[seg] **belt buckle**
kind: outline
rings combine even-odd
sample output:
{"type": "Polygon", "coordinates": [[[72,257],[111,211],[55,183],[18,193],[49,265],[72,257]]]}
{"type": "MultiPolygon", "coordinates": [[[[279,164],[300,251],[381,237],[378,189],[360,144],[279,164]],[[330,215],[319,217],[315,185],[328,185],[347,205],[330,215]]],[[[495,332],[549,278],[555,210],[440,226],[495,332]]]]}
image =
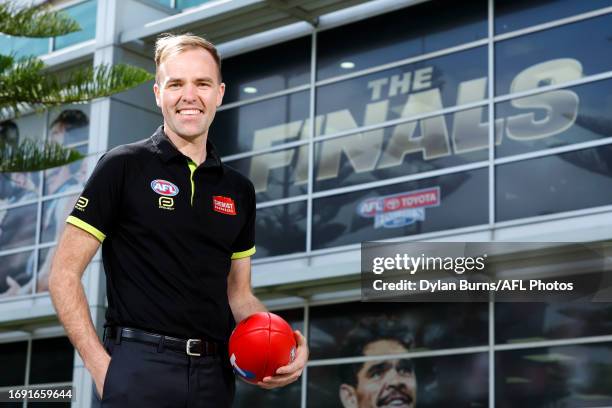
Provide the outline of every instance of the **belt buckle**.
{"type": "Polygon", "coordinates": [[[192,343],[193,342],[201,342],[201,340],[199,339],[188,339],[186,343],[186,354],[190,356],[197,356],[197,357],[201,356],[201,353],[194,353],[190,351],[192,343]]]}

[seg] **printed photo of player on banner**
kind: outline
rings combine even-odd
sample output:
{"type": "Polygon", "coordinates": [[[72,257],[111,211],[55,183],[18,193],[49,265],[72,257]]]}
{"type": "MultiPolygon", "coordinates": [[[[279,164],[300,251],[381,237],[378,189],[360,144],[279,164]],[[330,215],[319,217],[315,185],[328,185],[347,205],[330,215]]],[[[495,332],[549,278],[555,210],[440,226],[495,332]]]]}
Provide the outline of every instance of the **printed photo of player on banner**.
{"type": "Polygon", "coordinates": [[[0,0],[0,405],[12,407],[131,408],[393,408],[612,408],[612,0],[34,0],[0,0]]]}

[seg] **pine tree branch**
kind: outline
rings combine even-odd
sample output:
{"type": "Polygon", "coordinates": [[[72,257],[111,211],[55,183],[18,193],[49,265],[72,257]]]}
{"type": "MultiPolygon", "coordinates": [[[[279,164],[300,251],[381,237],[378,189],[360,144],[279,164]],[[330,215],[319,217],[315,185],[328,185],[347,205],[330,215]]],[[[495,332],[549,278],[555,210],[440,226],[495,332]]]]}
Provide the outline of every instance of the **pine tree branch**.
{"type": "Polygon", "coordinates": [[[25,172],[38,171],[67,164],[81,159],[86,157],[79,152],[73,149],[66,148],[56,142],[40,142],[30,139],[26,139],[15,146],[0,142],[0,173],[21,172],[25,172]]]}
{"type": "MultiPolygon", "coordinates": [[[[142,69],[122,64],[113,66],[103,65],[73,70],[65,74],[50,73],[46,71],[44,63],[36,57],[30,57],[17,60],[14,55],[0,55],[0,116],[18,116],[20,112],[34,108],[39,111],[56,106],[73,103],[83,103],[99,97],[106,97],[132,88],[153,79],[153,75],[142,69]]],[[[0,32],[13,36],[32,37],[49,37],[62,35],[80,30],[79,25],[64,13],[52,11],[47,4],[20,8],[9,2],[0,0],[0,32]]],[[[16,146],[0,140],[0,173],[37,171],[66,164],[83,158],[82,154],[75,150],[65,148],[56,142],[38,142],[31,140],[24,140],[16,146]]]]}
{"type": "Polygon", "coordinates": [[[77,22],[72,19],[64,12],[51,10],[49,4],[42,4],[37,6],[25,7],[19,7],[9,2],[7,3],[0,3],[0,32],[8,35],[15,36],[40,38],[59,36],[82,30],[77,22]]]}
{"type": "Polygon", "coordinates": [[[14,58],[13,56],[1,55],[0,53],[0,75],[12,66],[14,62],[14,58]]]}
{"type": "Polygon", "coordinates": [[[40,110],[64,104],[84,102],[100,97],[104,97],[127,90],[150,80],[155,77],[143,69],[122,64],[112,66],[102,65],[74,70],[70,72],[62,78],[57,75],[50,75],[44,72],[44,64],[38,58],[30,57],[19,61],[9,70],[0,73],[0,109],[9,114],[18,114],[19,110],[31,108],[40,110]]]}

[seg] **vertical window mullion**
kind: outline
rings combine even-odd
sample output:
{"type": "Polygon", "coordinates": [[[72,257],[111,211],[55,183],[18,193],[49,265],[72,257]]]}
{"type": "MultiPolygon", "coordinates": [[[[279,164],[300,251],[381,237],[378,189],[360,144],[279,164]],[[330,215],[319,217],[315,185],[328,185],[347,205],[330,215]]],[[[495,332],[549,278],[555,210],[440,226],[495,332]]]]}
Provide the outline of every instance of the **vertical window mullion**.
{"type": "MultiPolygon", "coordinates": [[[[495,79],[494,77],[495,71],[494,36],[494,0],[488,0],[488,91],[488,110],[487,114],[488,118],[488,140],[489,148],[488,152],[489,168],[489,181],[488,185],[489,191],[489,225],[492,229],[496,220],[495,211],[495,168],[494,164],[495,154],[496,127],[495,122],[495,105],[493,101],[495,94],[495,79]]],[[[490,239],[495,239],[492,235],[490,239]]]]}
{"type": "MultiPolygon", "coordinates": [[[[488,113],[489,170],[489,225],[492,231],[495,224],[495,187],[495,165],[494,167],[495,153],[496,128],[495,119],[495,106],[494,102],[495,91],[494,87],[495,81],[494,75],[495,71],[494,37],[495,33],[494,20],[494,0],[488,0],[488,88],[488,113]]],[[[488,354],[489,367],[488,384],[488,394],[489,407],[495,407],[495,354],[494,350],[495,342],[495,305],[494,301],[489,301],[488,343],[489,347],[488,354]]],[[[493,232],[491,232],[491,240],[494,240],[493,232]]]]}
{"type": "Polygon", "coordinates": [[[316,108],[315,104],[316,98],[316,72],[317,64],[316,60],[317,46],[317,29],[312,31],[311,40],[311,55],[310,90],[309,112],[310,128],[308,147],[308,184],[307,192],[308,196],[307,201],[306,239],[306,253],[310,254],[312,250],[312,245],[313,227],[312,223],[313,217],[313,201],[312,197],[314,186],[314,139],[316,135],[316,108]]]}
{"type": "MultiPolygon", "coordinates": [[[[308,373],[308,365],[306,365],[302,374],[301,381],[301,408],[307,408],[307,395],[308,373]]],[[[303,334],[306,339],[306,344],[309,345],[309,307],[310,309],[308,298],[306,300],[303,311],[303,320],[304,324],[303,329],[303,334]]]]}
{"type": "MultiPolygon", "coordinates": [[[[24,386],[28,386],[30,385],[29,381],[30,373],[31,358],[32,350],[32,339],[31,334],[28,338],[27,343],[26,364],[25,377],[24,386]]],[[[27,407],[26,399],[25,401],[24,399],[23,406],[24,408],[27,407]]]]}

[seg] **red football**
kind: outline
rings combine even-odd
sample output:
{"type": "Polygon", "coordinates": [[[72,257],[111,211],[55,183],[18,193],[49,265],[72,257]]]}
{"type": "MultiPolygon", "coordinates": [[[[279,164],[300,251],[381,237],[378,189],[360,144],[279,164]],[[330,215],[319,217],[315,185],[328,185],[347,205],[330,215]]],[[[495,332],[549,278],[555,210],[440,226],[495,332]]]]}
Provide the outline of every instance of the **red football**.
{"type": "Polygon", "coordinates": [[[229,355],[231,364],[237,376],[250,383],[256,383],[265,377],[274,375],[278,368],[292,362],[295,357],[296,345],[294,334],[290,325],[282,318],[274,313],[264,312],[258,312],[243,320],[236,326],[229,340],[229,355]]]}

